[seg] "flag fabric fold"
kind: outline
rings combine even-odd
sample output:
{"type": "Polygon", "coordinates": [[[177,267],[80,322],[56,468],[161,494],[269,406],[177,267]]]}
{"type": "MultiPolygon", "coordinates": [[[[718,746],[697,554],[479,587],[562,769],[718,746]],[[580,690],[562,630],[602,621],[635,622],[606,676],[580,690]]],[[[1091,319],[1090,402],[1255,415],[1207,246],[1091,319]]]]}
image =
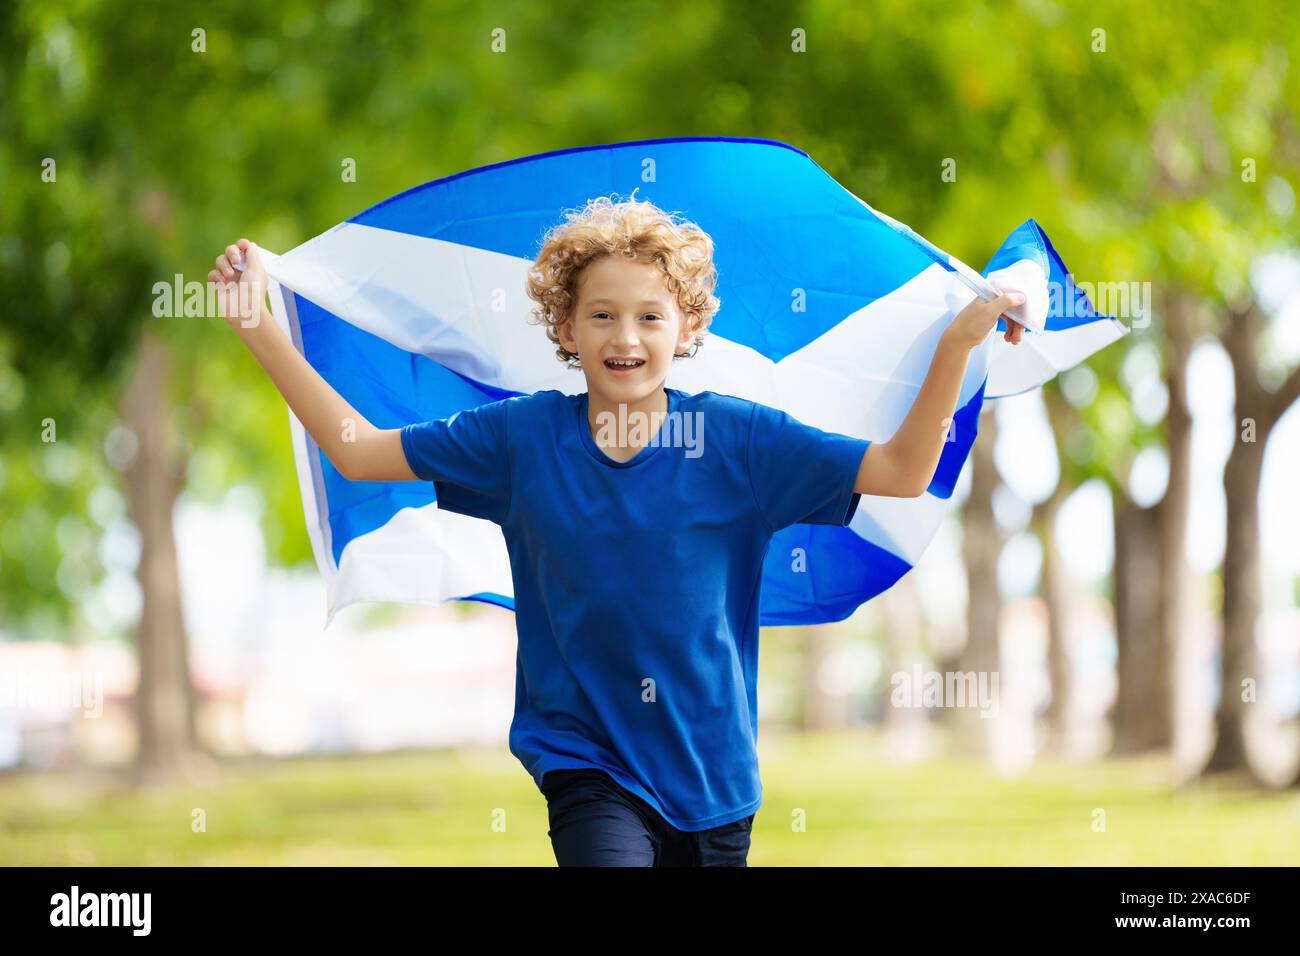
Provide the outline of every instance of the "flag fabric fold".
{"type": "MultiPolygon", "coordinates": [[[[675,363],[666,384],[690,393],[711,390],[777,407],[810,425],[876,442],[888,440],[907,415],[944,329],[971,299],[1011,288],[1026,292],[1028,302],[1011,314],[1028,329],[1016,347],[994,334],[972,353],[945,448],[928,491],[918,498],[863,497],[849,527],[797,525],[775,535],[764,571],[761,624],[805,624],[841,620],[914,567],[938,529],[977,431],[982,402],[1034,389],[1127,333],[1122,322],[1094,311],[1038,224],[1030,219],[1011,233],[982,272],[977,272],[847,191],[801,150],[775,141],[715,137],[654,140],[562,150],[474,169],[402,192],[282,255],[266,254],[273,315],[311,365],[378,428],[436,419],[487,402],[549,388],[573,395],[586,390],[582,371],[563,366],[541,327],[531,323],[525,279],[546,230],[594,196],[632,194],[697,223],[714,238],[720,308],[697,355],[675,363]],[[795,548],[803,548],[806,573],[792,576],[784,566],[795,548]]],[[[328,590],[328,614],[359,601],[435,603],[466,598],[513,608],[510,568],[501,528],[489,522],[439,509],[431,482],[349,482],[341,476],[290,413],[291,429],[309,535],[328,590]]]]}

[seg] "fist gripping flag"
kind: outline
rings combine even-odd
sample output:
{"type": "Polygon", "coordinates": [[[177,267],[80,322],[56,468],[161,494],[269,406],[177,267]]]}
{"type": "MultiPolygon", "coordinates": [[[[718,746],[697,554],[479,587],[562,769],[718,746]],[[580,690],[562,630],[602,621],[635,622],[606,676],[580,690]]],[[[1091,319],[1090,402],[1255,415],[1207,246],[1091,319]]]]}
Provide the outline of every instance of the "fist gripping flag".
{"type": "MultiPolygon", "coordinates": [[[[1033,219],[1013,230],[981,274],[848,192],[799,149],[774,141],[707,137],[643,141],[563,150],[490,165],[427,183],[386,200],[282,255],[266,254],[273,314],[308,361],[362,414],[382,429],[449,417],[461,409],[547,388],[574,395],[586,390],[583,372],[562,365],[542,327],[528,322],[534,302],[525,295],[525,278],[546,231],[592,197],[634,193],[699,225],[713,237],[721,305],[696,356],[674,363],[666,384],[689,393],[710,390],[778,407],[811,426],[876,442],[888,440],[907,415],[944,329],[969,301],[1011,288],[1027,293],[1027,302],[1009,314],[1027,327],[1022,343],[1012,346],[995,333],[972,352],[945,448],[928,491],[919,498],[862,497],[849,527],[797,524],[775,534],[763,570],[761,624],[819,623],[843,619],[915,566],[938,528],[976,434],[982,402],[1035,388],[1128,332],[1123,323],[1095,311],[1033,219]],[[802,574],[788,573],[792,554],[802,554],[802,574]]],[[[289,414],[308,531],[328,589],[328,612],[362,601],[433,603],[465,598],[513,608],[512,580],[504,537],[496,523],[439,509],[432,482],[348,482],[289,414]]]]}

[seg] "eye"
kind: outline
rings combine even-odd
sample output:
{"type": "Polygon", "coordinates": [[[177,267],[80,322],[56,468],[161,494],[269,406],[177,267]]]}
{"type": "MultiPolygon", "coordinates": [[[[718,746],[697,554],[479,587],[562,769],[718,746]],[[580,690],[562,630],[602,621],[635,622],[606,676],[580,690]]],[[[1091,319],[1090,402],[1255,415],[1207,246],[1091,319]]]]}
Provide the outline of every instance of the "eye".
{"type": "Polygon", "coordinates": [[[603,316],[609,316],[609,313],[601,311],[603,312],[598,312],[593,314],[593,318],[599,318],[603,316]]]}
{"type": "Polygon", "coordinates": [[[644,316],[649,319],[654,319],[662,321],[662,317],[653,313],[651,313],[644,316]]]}

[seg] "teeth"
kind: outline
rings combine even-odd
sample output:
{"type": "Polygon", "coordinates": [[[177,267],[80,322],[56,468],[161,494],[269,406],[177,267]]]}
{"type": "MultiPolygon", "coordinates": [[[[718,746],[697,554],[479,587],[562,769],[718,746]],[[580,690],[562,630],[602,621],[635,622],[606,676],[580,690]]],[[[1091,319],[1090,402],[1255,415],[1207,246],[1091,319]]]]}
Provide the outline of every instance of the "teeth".
{"type": "Polygon", "coordinates": [[[635,367],[643,364],[638,360],[628,361],[610,360],[606,363],[618,367],[635,367]]]}

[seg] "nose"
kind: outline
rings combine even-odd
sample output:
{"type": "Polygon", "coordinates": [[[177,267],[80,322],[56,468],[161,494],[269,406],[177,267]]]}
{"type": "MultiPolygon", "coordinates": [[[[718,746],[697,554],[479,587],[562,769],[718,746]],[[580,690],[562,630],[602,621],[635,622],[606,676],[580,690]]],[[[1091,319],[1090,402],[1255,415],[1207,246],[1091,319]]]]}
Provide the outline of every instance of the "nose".
{"type": "Polygon", "coordinates": [[[626,317],[619,320],[614,336],[614,340],[617,345],[624,348],[634,348],[639,342],[635,321],[626,317]]]}

